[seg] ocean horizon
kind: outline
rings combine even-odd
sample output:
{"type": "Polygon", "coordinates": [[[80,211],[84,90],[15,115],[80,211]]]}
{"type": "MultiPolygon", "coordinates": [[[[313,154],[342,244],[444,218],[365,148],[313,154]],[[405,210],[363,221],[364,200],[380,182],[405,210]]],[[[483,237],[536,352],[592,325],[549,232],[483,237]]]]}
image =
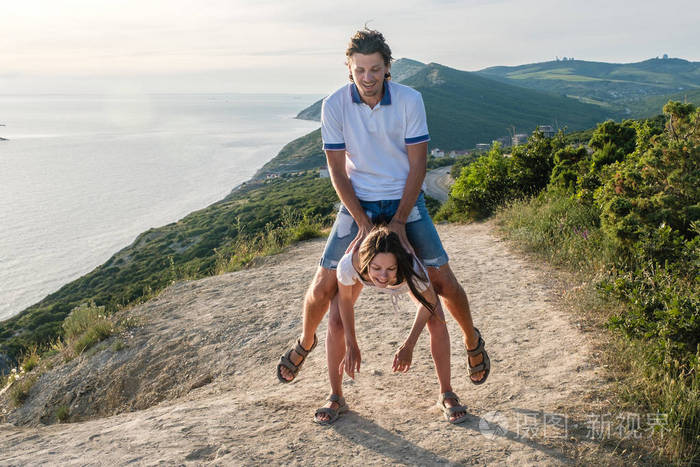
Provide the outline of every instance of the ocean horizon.
{"type": "Polygon", "coordinates": [[[8,319],[70,282],[93,270],[147,229],[168,224],[224,198],[234,187],[247,180],[288,142],[317,128],[319,123],[293,119],[298,112],[318,99],[321,95],[269,94],[211,94],[83,95],[47,94],[43,95],[0,95],[0,137],[8,140],[0,142],[0,304],[0,320],[8,319]]]}

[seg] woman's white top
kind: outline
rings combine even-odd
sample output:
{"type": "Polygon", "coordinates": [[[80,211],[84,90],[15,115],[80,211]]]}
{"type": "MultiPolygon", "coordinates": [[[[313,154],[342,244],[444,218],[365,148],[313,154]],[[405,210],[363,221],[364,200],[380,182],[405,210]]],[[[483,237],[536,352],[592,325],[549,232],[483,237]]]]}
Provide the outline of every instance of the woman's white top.
{"type": "MultiPolygon", "coordinates": [[[[337,276],[338,282],[346,286],[352,286],[358,281],[367,286],[375,286],[372,282],[363,280],[359,273],[355,268],[352,261],[352,251],[344,255],[340,260],[337,266],[337,276]]],[[[428,289],[429,284],[430,284],[427,271],[421,262],[413,255],[413,266],[417,276],[412,277],[416,288],[421,293],[428,289]],[[421,276],[425,277],[426,281],[419,280],[421,276]]],[[[380,291],[394,295],[406,293],[410,291],[408,285],[405,281],[400,284],[394,285],[390,285],[385,288],[378,288],[380,291]]]]}

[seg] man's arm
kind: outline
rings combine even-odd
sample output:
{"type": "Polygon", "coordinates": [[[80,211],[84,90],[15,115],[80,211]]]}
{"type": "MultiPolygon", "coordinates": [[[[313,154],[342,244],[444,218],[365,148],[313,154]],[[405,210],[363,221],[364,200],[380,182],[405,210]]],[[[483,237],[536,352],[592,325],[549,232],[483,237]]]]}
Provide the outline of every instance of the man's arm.
{"type": "Polygon", "coordinates": [[[409,165],[409,171],[403,193],[398,208],[389,225],[389,229],[397,233],[402,244],[407,251],[414,252],[414,251],[407,238],[405,230],[406,220],[414,206],[420,193],[423,182],[426,172],[428,142],[420,143],[406,146],[407,150],[409,165]]]}
{"type": "Polygon", "coordinates": [[[347,174],[345,163],[345,150],[325,150],[331,180],[335,190],[340,200],[348,210],[358,226],[358,234],[351,244],[352,247],[359,241],[361,241],[371,229],[373,225],[361,205],[357,197],[347,174]]]}

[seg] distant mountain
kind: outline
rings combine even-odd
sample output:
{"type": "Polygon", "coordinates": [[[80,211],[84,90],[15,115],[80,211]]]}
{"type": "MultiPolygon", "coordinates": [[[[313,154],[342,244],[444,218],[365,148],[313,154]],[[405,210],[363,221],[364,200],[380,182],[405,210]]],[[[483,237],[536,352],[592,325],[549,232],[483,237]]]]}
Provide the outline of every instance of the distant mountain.
{"type": "MultiPolygon", "coordinates": [[[[520,133],[532,132],[538,125],[566,126],[572,130],[588,128],[605,119],[618,116],[616,114],[599,106],[580,102],[574,99],[511,85],[470,72],[461,71],[433,63],[427,65],[413,60],[399,59],[392,66],[392,79],[417,89],[422,93],[426,108],[431,136],[431,146],[446,150],[474,148],[477,143],[489,143],[494,139],[507,135],[512,126],[520,133]]],[[[299,113],[299,118],[320,120],[320,101],[299,113]]]]}
{"type": "Polygon", "coordinates": [[[692,62],[675,58],[657,58],[636,63],[620,64],[574,60],[561,60],[509,67],[503,66],[487,68],[478,72],[479,75],[526,88],[551,92],[578,99],[583,102],[596,104],[620,114],[635,118],[646,117],[660,112],[659,102],[665,102],[673,98],[682,100],[687,98],[689,102],[700,103],[700,62],[692,62]]]}

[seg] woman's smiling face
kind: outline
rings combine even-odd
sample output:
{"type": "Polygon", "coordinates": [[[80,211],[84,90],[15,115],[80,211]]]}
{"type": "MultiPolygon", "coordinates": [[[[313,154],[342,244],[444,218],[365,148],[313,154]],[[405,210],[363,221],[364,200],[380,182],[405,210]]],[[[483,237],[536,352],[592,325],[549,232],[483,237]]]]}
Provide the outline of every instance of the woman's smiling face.
{"type": "Polygon", "coordinates": [[[384,288],[390,285],[395,285],[397,278],[397,261],[395,255],[392,253],[377,253],[370,263],[368,270],[368,274],[371,282],[377,287],[384,288]]]}

